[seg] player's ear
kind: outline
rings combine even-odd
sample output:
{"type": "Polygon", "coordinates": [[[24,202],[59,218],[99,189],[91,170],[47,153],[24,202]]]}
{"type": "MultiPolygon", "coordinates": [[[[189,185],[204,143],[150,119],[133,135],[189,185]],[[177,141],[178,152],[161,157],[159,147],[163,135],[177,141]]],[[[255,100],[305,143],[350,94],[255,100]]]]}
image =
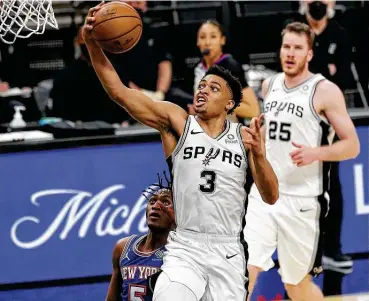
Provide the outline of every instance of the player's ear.
{"type": "Polygon", "coordinates": [[[307,59],[309,63],[312,59],[313,57],[313,51],[311,48],[308,52],[308,54],[307,59]]]}
{"type": "Polygon", "coordinates": [[[232,109],[235,105],[235,104],[234,100],[230,99],[227,104],[226,107],[226,111],[228,111],[232,109]]]}

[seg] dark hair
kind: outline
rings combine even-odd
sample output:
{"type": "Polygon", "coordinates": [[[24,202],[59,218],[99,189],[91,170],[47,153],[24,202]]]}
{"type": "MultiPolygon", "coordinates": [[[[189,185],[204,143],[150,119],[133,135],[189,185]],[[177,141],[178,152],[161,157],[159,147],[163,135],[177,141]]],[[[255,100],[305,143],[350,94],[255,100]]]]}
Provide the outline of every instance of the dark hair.
{"type": "Polygon", "coordinates": [[[223,27],[218,21],[211,19],[209,19],[207,20],[202,23],[201,24],[199,28],[200,28],[204,25],[206,24],[210,24],[216,26],[219,30],[222,36],[225,36],[225,32],[223,27]]]}
{"type": "Polygon", "coordinates": [[[295,33],[299,35],[304,34],[307,38],[309,48],[312,50],[315,37],[315,35],[313,31],[310,26],[304,23],[298,22],[293,22],[288,24],[287,24],[285,28],[283,30],[281,34],[283,38],[286,33],[295,33]]]}
{"type": "Polygon", "coordinates": [[[168,178],[165,171],[163,171],[163,175],[166,182],[166,185],[163,184],[163,179],[164,178],[160,177],[159,173],[157,174],[158,178],[158,183],[154,183],[150,185],[147,189],[143,190],[143,194],[146,198],[146,199],[150,200],[150,198],[154,195],[159,194],[164,191],[170,193],[171,195],[172,189],[172,183],[168,178]]]}
{"type": "Polygon", "coordinates": [[[232,95],[232,98],[235,104],[233,108],[228,111],[228,114],[231,114],[240,104],[242,97],[243,97],[242,92],[242,87],[240,82],[235,76],[234,77],[230,71],[218,65],[212,65],[207,71],[204,77],[208,75],[214,75],[218,76],[222,78],[226,81],[228,88],[229,88],[232,95]]]}

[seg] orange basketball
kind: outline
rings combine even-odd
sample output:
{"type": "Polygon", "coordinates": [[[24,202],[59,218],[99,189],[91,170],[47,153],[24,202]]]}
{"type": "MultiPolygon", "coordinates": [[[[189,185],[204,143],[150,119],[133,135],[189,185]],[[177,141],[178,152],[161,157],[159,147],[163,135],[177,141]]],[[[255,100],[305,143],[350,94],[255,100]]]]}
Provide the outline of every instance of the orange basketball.
{"type": "Polygon", "coordinates": [[[142,34],[142,21],[137,11],[131,6],[123,2],[115,1],[106,4],[98,11],[96,12],[94,16],[96,20],[92,32],[92,37],[99,45],[103,49],[111,53],[121,53],[126,52],[133,48],[138,42],[142,34]]]}

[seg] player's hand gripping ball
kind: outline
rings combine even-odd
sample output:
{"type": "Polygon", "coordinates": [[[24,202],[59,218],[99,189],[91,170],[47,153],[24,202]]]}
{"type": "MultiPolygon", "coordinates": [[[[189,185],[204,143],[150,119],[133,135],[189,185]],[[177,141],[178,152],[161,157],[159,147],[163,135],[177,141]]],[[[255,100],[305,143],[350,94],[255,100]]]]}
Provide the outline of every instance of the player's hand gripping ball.
{"type": "Polygon", "coordinates": [[[90,31],[90,33],[84,33],[84,39],[93,39],[100,47],[108,52],[117,54],[126,52],[132,49],[140,40],[142,33],[142,21],[137,11],[131,6],[126,3],[118,1],[114,1],[106,4],[102,3],[90,9],[85,24],[85,29],[90,31]]]}

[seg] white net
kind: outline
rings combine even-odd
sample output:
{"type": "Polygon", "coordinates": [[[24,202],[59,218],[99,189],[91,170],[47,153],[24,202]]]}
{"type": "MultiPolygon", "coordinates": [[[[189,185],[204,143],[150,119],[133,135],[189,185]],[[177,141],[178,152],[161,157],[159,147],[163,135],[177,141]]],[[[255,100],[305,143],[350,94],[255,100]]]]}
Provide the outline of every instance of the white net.
{"type": "Polygon", "coordinates": [[[51,0],[0,0],[0,39],[7,44],[13,44],[17,38],[27,38],[34,34],[43,34],[47,25],[57,29],[58,25],[55,18],[51,2],[51,0]]]}

